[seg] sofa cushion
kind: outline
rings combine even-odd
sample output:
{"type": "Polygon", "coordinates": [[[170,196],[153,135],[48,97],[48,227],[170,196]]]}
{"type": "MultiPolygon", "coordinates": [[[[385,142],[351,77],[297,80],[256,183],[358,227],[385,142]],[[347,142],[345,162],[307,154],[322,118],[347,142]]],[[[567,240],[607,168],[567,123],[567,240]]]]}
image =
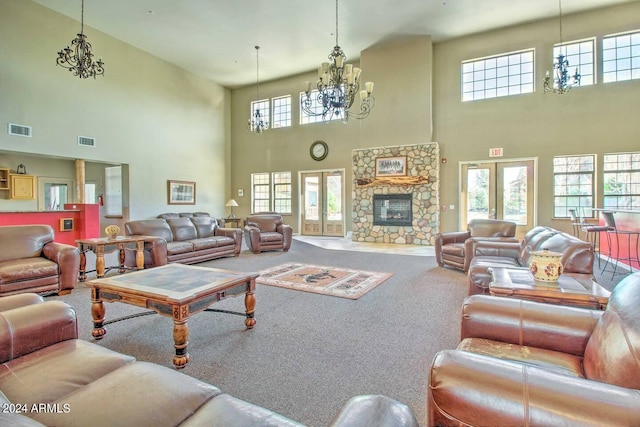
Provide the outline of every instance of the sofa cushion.
{"type": "Polygon", "coordinates": [[[0,367],[0,388],[12,403],[21,403],[30,406],[35,403],[50,403],[63,398],[112,371],[135,361],[133,357],[118,353],[87,341],[79,340],[66,340],[4,363],[0,367]]]}
{"type": "Polygon", "coordinates": [[[283,235],[279,233],[275,232],[262,232],[260,235],[260,241],[263,242],[274,243],[283,241],[283,235]]]}
{"type": "Polygon", "coordinates": [[[190,219],[196,229],[198,239],[207,237],[214,236],[217,227],[217,223],[216,219],[211,217],[205,216],[195,216],[190,219]]]}
{"type": "Polygon", "coordinates": [[[24,258],[32,258],[41,256],[44,244],[54,241],[54,233],[52,227],[48,225],[22,225],[20,226],[6,226],[0,227],[0,257],[0,261],[10,260],[24,258]]]}
{"type": "Polygon", "coordinates": [[[192,242],[188,241],[176,241],[174,242],[167,243],[167,255],[172,255],[188,253],[194,251],[194,246],[192,242]]]}
{"type": "Polygon", "coordinates": [[[463,243],[453,243],[442,246],[441,250],[443,254],[447,255],[451,255],[464,258],[465,254],[465,244],[463,243]]]}
{"type": "MultiPolygon", "coordinates": [[[[175,370],[148,362],[135,362],[106,374],[72,394],[61,397],[53,403],[68,404],[71,413],[37,413],[33,418],[48,425],[68,425],[71,417],[75,426],[178,426],[208,401],[221,393],[219,389],[175,370]]],[[[209,425],[213,425],[213,420],[209,420],[209,425]]]]}
{"type": "Polygon", "coordinates": [[[0,286],[8,283],[32,280],[45,277],[57,277],[58,273],[58,264],[43,257],[39,257],[18,259],[7,261],[0,261],[0,286]]]}
{"type": "Polygon", "coordinates": [[[235,242],[233,238],[221,236],[216,236],[214,237],[202,238],[189,241],[189,243],[192,243],[195,251],[212,248],[230,246],[234,246],[235,242]]]}
{"type": "Polygon", "coordinates": [[[174,241],[184,241],[198,238],[196,229],[193,223],[190,218],[183,217],[181,218],[171,218],[166,220],[170,227],[173,235],[174,241]]]}

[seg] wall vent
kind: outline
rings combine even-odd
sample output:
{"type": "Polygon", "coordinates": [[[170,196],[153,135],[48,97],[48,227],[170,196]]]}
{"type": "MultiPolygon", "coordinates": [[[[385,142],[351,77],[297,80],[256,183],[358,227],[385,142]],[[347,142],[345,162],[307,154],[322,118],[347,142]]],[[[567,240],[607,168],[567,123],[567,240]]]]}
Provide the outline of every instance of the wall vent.
{"type": "Polygon", "coordinates": [[[32,128],[29,126],[22,125],[18,124],[10,123],[8,125],[8,131],[9,135],[21,136],[26,137],[31,137],[32,135],[32,128]]]}
{"type": "Polygon", "coordinates": [[[82,146],[91,147],[95,147],[95,138],[82,136],[78,136],[78,145],[82,146]]]}

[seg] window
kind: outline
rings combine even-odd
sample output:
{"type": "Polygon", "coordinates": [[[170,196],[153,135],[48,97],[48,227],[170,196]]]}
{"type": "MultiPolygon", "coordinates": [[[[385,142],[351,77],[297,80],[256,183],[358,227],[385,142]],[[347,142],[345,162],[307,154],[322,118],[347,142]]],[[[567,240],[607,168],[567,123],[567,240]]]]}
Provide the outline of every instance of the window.
{"type": "Polygon", "coordinates": [[[616,154],[604,154],[604,207],[614,209],[640,209],[640,153],[620,153],[616,154]]]}
{"type": "Polygon", "coordinates": [[[593,217],[592,211],[594,198],[595,180],[595,155],[582,155],[580,156],[566,156],[554,157],[553,163],[554,183],[554,217],[565,218],[570,218],[568,209],[576,209],[579,215],[589,217],[593,217]]]}
{"type": "Polygon", "coordinates": [[[534,92],[534,49],[522,51],[484,58],[466,61],[462,62],[462,102],[468,101],[499,97],[534,92]]]}
{"type": "Polygon", "coordinates": [[[594,39],[588,39],[588,40],[566,43],[555,45],[553,51],[553,59],[554,64],[558,55],[562,53],[569,64],[570,76],[574,76],[576,69],[581,77],[579,86],[594,85],[596,82],[594,71],[594,39]]]}
{"type": "Polygon", "coordinates": [[[607,36],[603,38],[603,82],[606,83],[636,79],[640,79],[640,31],[624,34],[607,36]]]}
{"type": "Polygon", "coordinates": [[[291,120],[291,95],[279,97],[272,99],[273,113],[272,129],[273,128],[289,127],[292,125],[291,120]]]}
{"type": "Polygon", "coordinates": [[[270,102],[269,99],[263,99],[265,100],[253,101],[251,103],[251,109],[250,114],[251,118],[253,118],[256,110],[258,110],[261,116],[263,121],[264,121],[268,124],[270,116],[270,110],[269,106],[270,102]]]}
{"type": "Polygon", "coordinates": [[[122,216],[122,170],[121,166],[105,167],[105,216],[122,216]]]}
{"type": "MultiPolygon", "coordinates": [[[[324,120],[322,115],[323,109],[323,105],[318,99],[319,92],[317,89],[311,91],[310,94],[311,105],[310,109],[314,112],[314,115],[310,115],[303,111],[302,106],[302,100],[300,106],[300,124],[305,124],[323,122],[324,120]]],[[[342,116],[332,116],[327,120],[340,120],[342,116]]],[[[306,96],[305,92],[300,92],[300,99],[303,100],[306,96]]]]}
{"type": "Polygon", "coordinates": [[[271,174],[267,173],[258,173],[252,174],[252,212],[257,212],[274,211],[283,214],[291,214],[291,172],[276,172],[271,174]]]}

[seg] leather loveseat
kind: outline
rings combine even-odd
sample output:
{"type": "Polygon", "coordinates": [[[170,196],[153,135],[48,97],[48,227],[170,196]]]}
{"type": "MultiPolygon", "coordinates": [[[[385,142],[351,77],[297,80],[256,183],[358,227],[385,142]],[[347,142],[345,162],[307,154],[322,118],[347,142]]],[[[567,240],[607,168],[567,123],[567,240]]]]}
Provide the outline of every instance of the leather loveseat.
{"type": "Polygon", "coordinates": [[[245,220],[245,236],[246,244],[252,252],[258,254],[262,251],[273,250],[282,250],[286,253],[289,249],[292,241],[292,227],[283,223],[283,218],[280,214],[272,213],[261,213],[248,216],[245,220]]]}
{"type": "Polygon", "coordinates": [[[554,252],[562,253],[561,261],[563,268],[563,274],[581,275],[592,278],[593,274],[594,253],[592,245],[564,232],[545,226],[537,226],[530,230],[520,243],[492,241],[479,241],[474,246],[474,256],[470,263],[468,274],[469,278],[469,295],[480,294],[488,294],[491,277],[489,267],[521,267],[528,268],[530,263],[533,252],[545,249],[554,252]]]}
{"type": "MultiPolygon", "coordinates": [[[[0,299],[0,405],[0,426],[93,426],[97,427],[180,426],[297,426],[301,425],[279,414],[223,393],[216,387],[172,369],[151,363],[138,361],[132,357],[77,338],[77,323],[74,309],[62,301],[45,301],[36,294],[21,294],[0,299]]],[[[418,427],[415,417],[406,405],[381,395],[354,396],[343,408],[330,425],[337,427],[381,426],[418,427]]]]}
{"type": "MultiPolygon", "coordinates": [[[[125,235],[137,235],[150,236],[145,241],[145,268],[176,262],[186,264],[197,263],[227,256],[238,256],[241,250],[242,242],[242,231],[238,229],[224,228],[219,227],[215,218],[207,216],[196,216],[161,219],[138,220],[125,223],[125,235]]],[[[127,253],[126,265],[133,264],[134,260],[128,258],[132,255],[127,253]]]]}
{"type": "Polygon", "coordinates": [[[54,242],[54,229],[48,225],[21,225],[19,226],[0,226],[0,296],[26,292],[34,292],[44,294],[66,294],[71,292],[74,288],[78,279],[80,260],[79,250],[75,246],[54,242]]]}
{"type": "Polygon", "coordinates": [[[640,426],[640,272],[624,278],[614,289],[605,311],[563,306],[482,295],[474,295],[465,300],[462,312],[461,341],[456,350],[444,350],[435,355],[430,371],[427,404],[429,426],[640,426]]]}
{"type": "Polygon", "coordinates": [[[493,240],[498,241],[519,242],[515,237],[516,229],[516,223],[509,221],[498,220],[492,219],[472,219],[469,223],[466,231],[446,232],[436,234],[434,245],[437,264],[442,267],[446,265],[467,272],[474,253],[474,246],[476,242],[483,240],[493,240]]]}

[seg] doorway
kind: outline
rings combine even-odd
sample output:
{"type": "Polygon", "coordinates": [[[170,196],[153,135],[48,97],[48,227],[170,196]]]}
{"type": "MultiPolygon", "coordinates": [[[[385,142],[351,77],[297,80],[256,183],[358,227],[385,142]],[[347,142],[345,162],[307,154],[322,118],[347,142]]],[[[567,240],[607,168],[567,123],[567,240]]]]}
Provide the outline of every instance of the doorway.
{"type": "Polygon", "coordinates": [[[535,210],[535,159],[525,160],[478,163],[467,163],[461,165],[461,229],[466,229],[468,222],[474,218],[497,219],[516,222],[516,237],[521,238],[534,226],[535,210]]]}
{"type": "Polygon", "coordinates": [[[301,231],[301,235],[344,237],[344,170],[334,171],[301,172],[301,231]]]}

